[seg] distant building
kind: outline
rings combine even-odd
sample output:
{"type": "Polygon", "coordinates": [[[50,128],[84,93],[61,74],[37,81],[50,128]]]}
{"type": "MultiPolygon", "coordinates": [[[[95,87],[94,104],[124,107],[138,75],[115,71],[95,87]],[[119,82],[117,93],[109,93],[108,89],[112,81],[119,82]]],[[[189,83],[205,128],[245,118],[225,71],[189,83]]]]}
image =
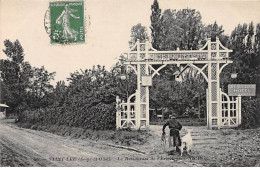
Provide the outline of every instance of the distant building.
{"type": "Polygon", "coordinates": [[[10,107],[9,106],[5,104],[1,104],[0,102],[0,119],[2,119],[6,117],[6,108],[10,107]]]}

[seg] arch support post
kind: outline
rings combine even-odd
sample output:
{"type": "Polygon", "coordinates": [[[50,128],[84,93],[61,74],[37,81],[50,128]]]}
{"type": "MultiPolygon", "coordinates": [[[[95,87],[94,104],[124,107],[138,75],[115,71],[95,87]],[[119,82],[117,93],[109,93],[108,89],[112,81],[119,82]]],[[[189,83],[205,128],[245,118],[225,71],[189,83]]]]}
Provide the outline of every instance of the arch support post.
{"type": "Polygon", "coordinates": [[[211,129],[219,129],[220,127],[220,104],[221,102],[219,84],[219,73],[218,75],[219,67],[219,63],[214,62],[210,62],[208,66],[208,101],[207,99],[208,107],[208,128],[211,129]]]}
{"type": "MultiPolygon", "coordinates": [[[[145,95],[146,111],[146,118],[145,125],[146,123],[146,128],[149,128],[149,123],[150,125],[149,118],[150,120],[149,116],[150,117],[149,113],[150,109],[149,102],[149,86],[145,86],[145,91],[146,95],[145,93],[146,97],[145,95]]],[[[149,75],[149,65],[147,61],[149,53],[148,55],[148,51],[149,46],[148,42],[149,44],[148,40],[146,40],[145,45],[145,56],[146,60],[145,69],[145,75],[149,75]]]]}
{"type": "MultiPolygon", "coordinates": [[[[139,129],[141,125],[140,126],[141,111],[140,104],[141,98],[140,100],[141,96],[140,93],[141,89],[140,91],[141,85],[141,75],[140,68],[141,70],[140,66],[141,64],[139,63],[141,62],[137,63],[137,83],[136,98],[136,127],[139,129]]],[[[141,41],[137,40],[137,60],[140,60],[140,42],[141,41]]]]}
{"type": "MultiPolygon", "coordinates": [[[[147,62],[141,62],[143,63],[138,63],[137,67],[138,69],[137,85],[138,93],[137,103],[139,111],[138,120],[138,126],[136,126],[140,129],[145,129],[149,128],[149,87],[147,86],[143,86],[142,83],[142,77],[144,76],[148,76],[149,74],[149,63],[147,62]]],[[[141,58],[141,55],[140,55],[142,52],[142,59],[144,59],[148,58],[148,51],[149,45],[147,40],[145,43],[140,43],[138,40],[137,49],[137,54],[138,54],[137,58],[141,58]]]]}
{"type": "Polygon", "coordinates": [[[208,39],[208,56],[209,60],[208,67],[208,106],[208,120],[208,128],[211,129],[219,129],[221,124],[220,111],[221,98],[220,97],[220,92],[219,85],[220,87],[219,74],[219,62],[217,61],[219,57],[218,50],[218,40],[214,43],[209,40],[211,39],[208,39]]]}
{"type": "Polygon", "coordinates": [[[217,37],[216,42],[211,42],[209,38],[208,43],[208,56],[209,60],[208,65],[208,80],[207,101],[207,117],[208,115],[207,121],[207,125],[209,129],[220,129],[222,121],[221,116],[222,116],[221,107],[222,100],[221,96],[220,79],[220,74],[224,67],[228,65],[229,63],[233,63],[230,61],[225,63],[221,62],[219,62],[220,58],[220,50],[221,44],[218,38],[217,37]],[[220,64],[225,64],[223,65],[220,68],[220,64]]]}

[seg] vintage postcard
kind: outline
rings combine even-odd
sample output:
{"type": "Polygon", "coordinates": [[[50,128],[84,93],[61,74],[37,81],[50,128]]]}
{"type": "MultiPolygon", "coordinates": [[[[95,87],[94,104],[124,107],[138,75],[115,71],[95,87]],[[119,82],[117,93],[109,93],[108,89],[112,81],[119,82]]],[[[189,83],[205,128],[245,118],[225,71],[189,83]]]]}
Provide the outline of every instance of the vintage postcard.
{"type": "Polygon", "coordinates": [[[0,167],[7,167],[260,167],[260,162],[260,28],[260,0],[110,0],[0,0],[0,167]]]}

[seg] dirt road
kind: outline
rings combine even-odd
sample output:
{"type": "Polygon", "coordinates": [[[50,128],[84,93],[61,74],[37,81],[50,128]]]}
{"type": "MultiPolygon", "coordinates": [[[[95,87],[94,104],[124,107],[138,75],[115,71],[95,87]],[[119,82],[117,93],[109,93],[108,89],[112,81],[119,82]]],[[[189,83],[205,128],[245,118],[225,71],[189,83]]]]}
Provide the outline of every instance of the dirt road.
{"type": "MultiPolygon", "coordinates": [[[[3,166],[136,166],[140,167],[145,166],[219,166],[260,166],[260,129],[240,130],[229,129],[213,130],[209,130],[205,127],[188,127],[193,129],[192,134],[194,145],[190,156],[186,155],[181,158],[177,152],[170,156],[167,152],[163,152],[163,148],[160,140],[161,126],[150,126],[149,134],[152,134],[144,145],[136,145],[130,146],[145,153],[144,154],[124,149],[112,147],[107,145],[107,141],[98,141],[75,139],[69,137],[65,137],[46,132],[20,128],[13,124],[0,122],[0,145],[1,153],[0,165],[3,166]]],[[[184,130],[181,130],[181,137],[185,134],[184,130]]],[[[166,145],[166,151],[170,149],[166,145]]]]}
{"type": "Polygon", "coordinates": [[[73,139],[45,132],[21,128],[9,123],[0,123],[0,128],[1,166],[191,166],[175,160],[169,160],[159,157],[158,158],[128,150],[110,147],[105,145],[100,142],[73,139]]]}

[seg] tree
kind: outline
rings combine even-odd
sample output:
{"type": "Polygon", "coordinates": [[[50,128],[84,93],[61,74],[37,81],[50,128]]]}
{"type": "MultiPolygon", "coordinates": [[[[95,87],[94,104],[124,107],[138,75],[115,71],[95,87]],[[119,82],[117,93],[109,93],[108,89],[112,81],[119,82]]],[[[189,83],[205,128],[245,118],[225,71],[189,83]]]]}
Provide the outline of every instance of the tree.
{"type": "Polygon", "coordinates": [[[205,106],[206,96],[205,91],[207,84],[203,77],[194,73],[190,73],[190,70],[183,75],[183,80],[179,82],[180,81],[175,81],[175,77],[173,75],[174,72],[177,71],[177,68],[171,65],[168,67],[163,68],[160,72],[160,76],[155,76],[153,79],[153,85],[150,90],[150,104],[151,108],[166,108],[169,110],[171,110],[180,115],[184,115],[186,109],[196,108],[201,111],[201,113],[206,112],[205,106]]]}
{"type": "Polygon", "coordinates": [[[180,41],[182,37],[183,31],[183,29],[179,27],[177,23],[176,22],[176,10],[172,11],[169,9],[167,10],[165,10],[162,16],[161,21],[161,34],[162,32],[160,43],[158,46],[158,49],[163,50],[176,50],[180,45],[180,41]]]}
{"type": "Polygon", "coordinates": [[[240,83],[247,84],[245,83],[252,84],[257,84],[257,83],[259,76],[259,69],[260,61],[259,48],[257,48],[257,32],[257,30],[255,36],[254,33],[254,26],[252,22],[251,22],[248,28],[247,24],[240,25],[240,23],[232,32],[229,42],[229,46],[233,51],[230,56],[233,60],[233,64],[229,67],[224,74],[226,73],[227,74],[235,70],[238,74],[238,78],[232,80],[228,79],[233,83],[240,83]],[[252,38],[255,37],[255,40],[252,38]]]}
{"type": "Polygon", "coordinates": [[[3,41],[6,48],[2,51],[7,55],[8,59],[4,60],[0,60],[0,64],[2,83],[5,88],[5,93],[1,97],[1,101],[7,103],[10,107],[10,112],[19,113],[19,116],[22,111],[28,109],[28,107],[35,108],[44,107],[45,100],[43,100],[46,94],[50,93],[53,87],[50,85],[50,81],[54,79],[55,72],[50,73],[43,67],[40,68],[32,67],[29,62],[24,61],[24,55],[25,57],[24,51],[19,41],[12,42],[8,40],[3,41]]]}
{"type": "Polygon", "coordinates": [[[5,102],[13,100],[12,97],[11,93],[2,80],[0,78],[0,103],[7,103],[5,102]]]}
{"type": "Polygon", "coordinates": [[[130,36],[131,38],[129,42],[130,49],[136,42],[138,41],[136,40],[140,40],[141,43],[144,43],[147,39],[148,41],[148,36],[146,27],[141,25],[140,23],[136,25],[131,28],[131,36],[130,36]]]}
{"type": "Polygon", "coordinates": [[[53,102],[49,105],[53,104],[55,106],[59,107],[63,105],[65,100],[67,96],[67,86],[66,86],[64,81],[58,81],[55,88],[54,88],[53,92],[49,98],[51,98],[51,99],[53,102]]]}
{"type": "Polygon", "coordinates": [[[15,62],[17,64],[22,64],[24,60],[24,51],[19,41],[17,39],[13,44],[10,40],[6,40],[5,39],[4,44],[6,48],[6,49],[2,51],[7,55],[7,57],[11,59],[11,61],[15,62]]]}
{"type": "Polygon", "coordinates": [[[247,52],[248,53],[252,53],[253,51],[253,42],[254,44],[253,40],[254,32],[254,26],[252,21],[249,25],[248,29],[248,33],[246,37],[245,38],[245,44],[247,52]]]}
{"type": "Polygon", "coordinates": [[[9,40],[4,40],[4,44],[6,48],[2,51],[7,55],[8,59],[6,60],[1,60],[0,62],[1,76],[5,85],[6,85],[6,90],[10,92],[8,96],[5,96],[3,100],[10,106],[10,111],[18,111],[23,109],[26,107],[25,100],[27,95],[26,90],[28,87],[29,82],[32,77],[30,64],[28,62],[24,62],[24,51],[19,41],[17,39],[14,43],[9,40]]]}
{"type": "Polygon", "coordinates": [[[190,8],[180,10],[176,10],[166,9],[162,15],[157,2],[156,0],[152,6],[151,22],[152,38],[152,45],[158,50],[176,50],[178,47],[183,50],[193,50],[201,48],[206,42],[208,38],[212,38],[213,42],[219,36],[221,43],[225,45],[228,40],[228,36],[224,35],[224,29],[216,23],[205,26],[201,21],[202,17],[199,11],[197,11],[194,9],[188,9],[190,8]]]}
{"type": "MultiPolygon", "coordinates": [[[[223,70],[223,77],[221,80],[225,90],[226,92],[228,84],[257,84],[256,90],[259,88],[259,78],[260,80],[259,72],[260,64],[259,41],[258,36],[259,38],[259,24],[256,25],[256,31],[254,31],[254,24],[251,22],[248,27],[248,24],[239,25],[233,30],[229,39],[229,46],[233,51],[230,56],[233,61],[233,63],[223,70]],[[230,78],[230,73],[234,72],[235,70],[237,74],[237,78],[233,79],[230,78]]],[[[259,92],[256,97],[242,97],[242,123],[241,127],[245,128],[249,128],[259,126],[260,115],[258,110],[260,101],[259,96],[259,92]]]]}
{"type": "Polygon", "coordinates": [[[30,100],[29,98],[28,103],[30,103],[30,106],[34,108],[45,107],[46,103],[45,97],[45,96],[53,91],[53,87],[50,83],[51,80],[54,80],[55,72],[53,72],[49,73],[43,66],[41,68],[33,67],[32,71],[33,75],[32,79],[31,80],[29,89],[27,90],[30,95],[30,100]]]}
{"type": "Polygon", "coordinates": [[[259,55],[260,49],[260,24],[259,22],[256,26],[256,32],[254,38],[254,42],[253,46],[256,54],[257,52],[259,55]]]}
{"type": "Polygon", "coordinates": [[[210,24],[205,27],[204,30],[204,37],[205,37],[203,41],[202,40],[202,44],[205,44],[206,42],[206,38],[211,38],[212,41],[216,41],[216,37],[218,37],[221,43],[225,46],[226,46],[229,39],[229,36],[225,35],[224,34],[223,25],[219,26],[215,20],[214,24],[210,24]]]}
{"type": "MultiPolygon", "coordinates": [[[[176,50],[178,47],[183,50],[198,49],[202,43],[206,41],[205,28],[203,24],[202,25],[201,17],[200,13],[194,9],[187,9],[189,8],[176,11],[178,10],[171,10],[169,9],[165,10],[157,22],[151,22],[151,28],[158,26],[158,28],[156,27],[159,33],[153,33],[155,29],[152,29],[152,39],[157,42],[152,44],[155,48],[159,50],[176,50]],[[159,23],[158,25],[154,24],[159,23]]],[[[152,9],[152,13],[151,17],[155,15],[152,9]]]]}
{"type": "Polygon", "coordinates": [[[150,17],[151,23],[150,30],[151,28],[152,45],[154,48],[160,50],[160,44],[162,39],[161,34],[161,9],[159,8],[159,4],[157,0],[154,0],[153,5],[152,3],[151,9],[152,13],[150,17]]]}
{"type": "Polygon", "coordinates": [[[203,26],[201,20],[201,16],[200,12],[195,10],[196,9],[187,9],[189,8],[177,11],[176,16],[176,22],[181,29],[182,27],[183,33],[182,31],[182,36],[179,48],[181,49],[189,50],[194,49],[198,49],[198,45],[201,39],[201,35],[203,26]]]}

